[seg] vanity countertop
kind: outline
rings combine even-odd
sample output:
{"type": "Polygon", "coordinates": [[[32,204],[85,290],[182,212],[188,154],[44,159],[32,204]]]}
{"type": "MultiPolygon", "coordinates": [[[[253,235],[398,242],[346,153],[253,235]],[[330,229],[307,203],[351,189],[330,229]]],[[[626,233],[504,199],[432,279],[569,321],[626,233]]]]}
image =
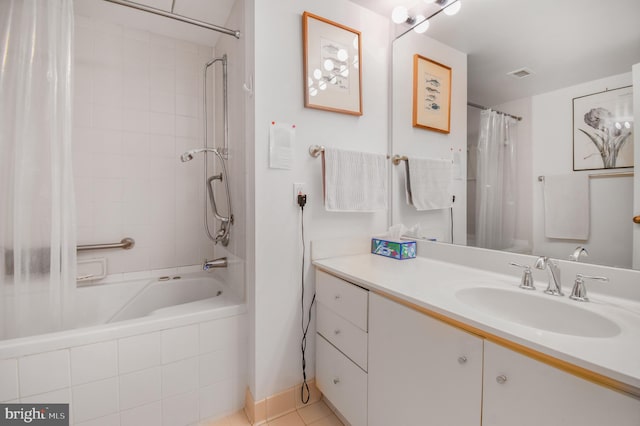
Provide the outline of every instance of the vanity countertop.
{"type": "MultiPolygon", "coordinates": [[[[577,302],[565,297],[552,296],[543,293],[546,283],[536,282],[537,292],[519,289],[519,280],[512,276],[422,257],[400,261],[368,253],[314,260],[313,264],[319,269],[380,294],[388,296],[462,324],[486,336],[494,336],[564,363],[592,372],[621,384],[626,391],[640,397],[640,303],[592,292],[589,293],[590,302],[577,302]],[[553,332],[531,327],[497,317],[461,301],[456,295],[457,291],[470,287],[492,287],[522,293],[531,297],[552,298],[557,302],[568,304],[568,316],[573,306],[601,315],[619,326],[620,332],[612,337],[584,337],[553,332]]],[[[564,292],[568,294],[572,288],[565,282],[564,292]]],[[[544,316],[546,312],[540,311],[539,315],[544,316]]]]}

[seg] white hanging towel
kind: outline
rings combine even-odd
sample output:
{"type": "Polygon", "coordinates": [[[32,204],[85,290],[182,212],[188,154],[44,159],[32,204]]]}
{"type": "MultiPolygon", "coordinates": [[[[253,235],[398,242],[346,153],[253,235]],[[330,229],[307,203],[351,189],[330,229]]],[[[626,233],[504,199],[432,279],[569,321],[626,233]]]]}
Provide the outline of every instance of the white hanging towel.
{"type": "Polygon", "coordinates": [[[452,184],[452,164],[451,160],[416,158],[410,158],[407,161],[405,166],[406,176],[406,192],[407,204],[414,206],[419,211],[451,208],[453,203],[452,184]]]}
{"type": "Polygon", "coordinates": [[[373,212],[387,209],[387,161],[385,155],[325,148],[323,159],[323,170],[325,210],[335,212],[373,212]]]}
{"type": "Polygon", "coordinates": [[[589,236],[590,218],[589,183],[588,175],[584,174],[545,176],[543,188],[544,196],[545,237],[549,238],[582,240],[587,240],[589,236]]]}

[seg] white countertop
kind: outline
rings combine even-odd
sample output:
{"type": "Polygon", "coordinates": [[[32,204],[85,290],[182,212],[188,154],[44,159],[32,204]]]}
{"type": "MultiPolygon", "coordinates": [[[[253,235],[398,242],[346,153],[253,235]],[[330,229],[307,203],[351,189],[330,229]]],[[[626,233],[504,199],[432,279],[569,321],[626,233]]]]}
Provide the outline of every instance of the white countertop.
{"type": "MultiPolygon", "coordinates": [[[[367,253],[314,260],[313,264],[318,268],[365,288],[387,294],[458,321],[485,332],[596,373],[633,387],[636,395],[640,395],[640,303],[593,292],[589,293],[590,302],[577,302],[565,297],[550,296],[543,293],[546,283],[536,282],[538,290],[534,292],[518,289],[519,279],[512,276],[421,257],[401,261],[367,253]],[[597,313],[616,323],[622,329],[615,337],[581,337],[542,330],[499,318],[477,309],[459,300],[455,295],[456,290],[472,286],[493,287],[527,293],[532,297],[550,298],[597,313]]],[[[565,283],[565,294],[571,291],[565,283]]]]}

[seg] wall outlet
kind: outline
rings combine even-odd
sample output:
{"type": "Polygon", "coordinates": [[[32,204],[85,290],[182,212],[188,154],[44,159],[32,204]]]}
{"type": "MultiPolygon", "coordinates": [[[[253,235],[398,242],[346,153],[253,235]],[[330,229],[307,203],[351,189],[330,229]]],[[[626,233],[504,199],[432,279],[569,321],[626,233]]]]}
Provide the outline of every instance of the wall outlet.
{"type": "Polygon", "coordinates": [[[304,183],[295,183],[293,184],[294,194],[294,202],[297,207],[298,204],[298,200],[297,198],[298,194],[305,194],[304,183]]]}

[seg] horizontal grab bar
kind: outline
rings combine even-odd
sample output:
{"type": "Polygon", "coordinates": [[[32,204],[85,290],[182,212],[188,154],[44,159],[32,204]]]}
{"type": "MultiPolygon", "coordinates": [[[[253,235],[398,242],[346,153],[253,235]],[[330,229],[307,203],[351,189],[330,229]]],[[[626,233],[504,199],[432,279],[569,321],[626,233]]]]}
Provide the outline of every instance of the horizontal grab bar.
{"type": "Polygon", "coordinates": [[[119,243],[98,244],[78,245],[77,247],[77,251],[83,251],[105,249],[117,249],[115,248],[129,249],[133,248],[135,244],[135,239],[128,237],[122,239],[119,243]]]}

